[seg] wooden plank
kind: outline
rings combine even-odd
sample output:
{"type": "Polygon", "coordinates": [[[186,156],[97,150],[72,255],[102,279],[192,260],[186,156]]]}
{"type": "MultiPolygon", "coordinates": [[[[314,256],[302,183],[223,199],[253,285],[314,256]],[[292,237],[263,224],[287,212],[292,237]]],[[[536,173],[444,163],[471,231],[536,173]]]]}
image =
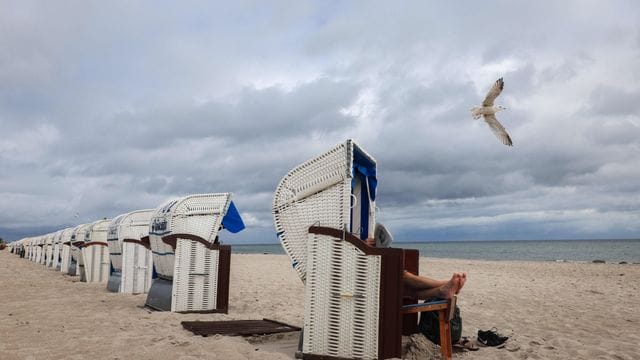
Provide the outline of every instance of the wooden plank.
{"type": "Polygon", "coordinates": [[[403,314],[407,314],[425,312],[438,311],[449,308],[448,302],[443,303],[431,304],[430,303],[424,304],[416,304],[402,307],[401,312],[403,314]]]}

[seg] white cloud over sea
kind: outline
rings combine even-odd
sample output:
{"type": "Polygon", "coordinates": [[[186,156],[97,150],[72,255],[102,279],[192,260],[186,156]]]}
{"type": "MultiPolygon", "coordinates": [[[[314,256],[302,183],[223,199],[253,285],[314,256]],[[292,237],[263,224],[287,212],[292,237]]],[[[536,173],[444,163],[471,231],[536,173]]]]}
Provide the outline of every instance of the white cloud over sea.
{"type": "Polygon", "coordinates": [[[492,2],[492,6],[468,0],[452,4],[428,1],[384,2],[240,1],[236,2],[94,1],[0,1],[0,236],[12,240],[143,208],[153,208],[169,198],[192,193],[231,192],[249,227],[231,242],[276,242],[271,215],[272,191],[290,168],[348,138],[353,138],[379,161],[379,219],[387,224],[399,240],[472,239],[640,238],[640,4],[634,1],[492,2]],[[497,77],[505,78],[505,90],[498,100],[509,109],[497,115],[514,140],[514,148],[503,147],[483,122],[472,120],[468,109],[479,103],[497,77]]]}

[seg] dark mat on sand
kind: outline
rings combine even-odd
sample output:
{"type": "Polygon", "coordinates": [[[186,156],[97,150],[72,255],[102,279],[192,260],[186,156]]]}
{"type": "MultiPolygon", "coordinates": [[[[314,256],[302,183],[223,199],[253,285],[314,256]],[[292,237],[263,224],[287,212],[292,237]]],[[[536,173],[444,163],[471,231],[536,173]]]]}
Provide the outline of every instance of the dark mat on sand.
{"type": "Polygon", "coordinates": [[[267,319],[261,320],[241,320],[219,321],[185,321],[181,322],[182,326],[187,330],[192,332],[196,335],[207,336],[217,334],[231,336],[242,336],[261,335],[286,332],[299,331],[301,328],[276,321],[267,319]]]}

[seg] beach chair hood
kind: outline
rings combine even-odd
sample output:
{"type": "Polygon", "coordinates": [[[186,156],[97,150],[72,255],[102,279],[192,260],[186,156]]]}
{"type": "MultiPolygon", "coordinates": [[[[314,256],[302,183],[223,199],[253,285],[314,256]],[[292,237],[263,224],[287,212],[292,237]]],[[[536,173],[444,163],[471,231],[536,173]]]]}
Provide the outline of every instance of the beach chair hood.
{"type": "Polygon", "coordinates": [[[292,169],[280,182],[274,194],[273,207],[274,221],[278,238],[292,262],[293,267],[304,283],[306,275],[306,261],[308,228],[313,225],[344,229],[364,240],[373,235],[375,223],[375,203],[377,184],[375,159],[353,141],[349,139],[326,152],[292,169]]]}

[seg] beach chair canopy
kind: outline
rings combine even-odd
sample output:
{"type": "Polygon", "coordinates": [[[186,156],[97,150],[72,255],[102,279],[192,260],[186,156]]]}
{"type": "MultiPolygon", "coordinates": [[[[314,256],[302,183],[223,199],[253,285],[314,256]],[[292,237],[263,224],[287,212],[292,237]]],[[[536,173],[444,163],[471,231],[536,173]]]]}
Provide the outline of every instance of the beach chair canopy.
{"type": "Polygon", "coordinates": [[[304,283],[306,275],[306,263],[308,228],[313,225],[344,229],[363,240],[372,237],[375,224],[375,203],[377,182],[376,175],[376,160],[350,139],[321,155],[303,163],[292,170],[282,179],[276,189],[273,202],[273,212],[275,225],[278,237],[284,249],[291,259],[293,267],[304,283]]]}

